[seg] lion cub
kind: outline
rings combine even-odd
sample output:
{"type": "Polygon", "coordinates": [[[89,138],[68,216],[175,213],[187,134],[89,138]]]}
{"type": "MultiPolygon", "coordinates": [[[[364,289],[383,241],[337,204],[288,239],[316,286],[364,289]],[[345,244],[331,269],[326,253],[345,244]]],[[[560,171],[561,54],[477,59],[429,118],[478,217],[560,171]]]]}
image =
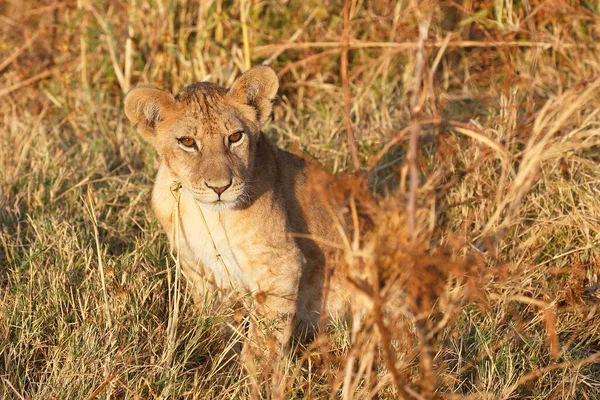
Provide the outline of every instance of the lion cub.
{"type": "MultiPolygon", "coordinates": [[[[294,319],[306,327],[314,327],[319,317],[324,276],[329,250],[310,237],[323,238],[331,237],[332,224],[318,200],[307,191],[308,165],[304,160],[278,148],[261,132],[261,126],[269,119],[279,84],[277,76],[270,67],[260,66],[249,70],[237,79],[229,90],[207,82],[199,82],[186,87],[177,96],[153,87],[139,87],[129,92],[125,99],[125,113],[144,139],[153,144],[161,159],[152,197],[153,210],[168,235],[172,247],[179,255],[183,272],[193,288],[195,300],[201,303],[206,289],[213,287],[251,295],[255,300],[254,320],[278,321],[276,336],[281,343],[287,342],[292,331],[294,319]]],[[[344,303],[338,279],[332,279],[327,305],[328,313],[336,313],[344,303]]]]}

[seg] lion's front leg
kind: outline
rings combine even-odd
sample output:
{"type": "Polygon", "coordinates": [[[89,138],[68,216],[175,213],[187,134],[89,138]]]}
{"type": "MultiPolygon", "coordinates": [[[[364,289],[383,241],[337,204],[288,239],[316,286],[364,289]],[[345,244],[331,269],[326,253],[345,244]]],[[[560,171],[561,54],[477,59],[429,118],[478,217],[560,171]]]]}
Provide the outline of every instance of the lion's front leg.
{"type": "Polygon", "coordinates": [[[253,314],[253,323],[254,329],[253,336],[257,337],[264,336],[269,339],[273,339],[280,348],[284,348],[289,342],[294,330],[294,323],[296,312],[296,299],[297,291],[289,291],[286,293],[275,293],[272,291],[263,291],[256,293],[253,299],[255,306],[255,310],[253,314]]]}
{"type": "MultiPolygon", "coordinates": [[[[299,278],[302,266],[299,257],[291,257],[290,261],[281,263],[276,270],[270,265],[264,268],[263,274],[257,275],[256,285],[257,289],[252,294],[252,304],[248,329],[248,337],[244,349],[244,358],[249,355],[262,356],[269,353],[278,356],[285,352],[294,331],[297,302],[299,278]]],[[[279,259],[285,261],[284,257],[279,259]]]]}

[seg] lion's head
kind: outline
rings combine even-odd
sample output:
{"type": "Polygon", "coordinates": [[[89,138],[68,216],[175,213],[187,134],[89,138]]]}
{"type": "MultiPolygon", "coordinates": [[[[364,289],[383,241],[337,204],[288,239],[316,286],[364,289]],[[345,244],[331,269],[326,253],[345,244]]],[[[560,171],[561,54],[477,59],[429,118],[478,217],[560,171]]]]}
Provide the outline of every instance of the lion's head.
{"type": "Polygon", "coordinates": [[[125,113],[141,135],[156,148],[162,160],[185,188],[191,192],[197,201],[216,210],[228,209],[243,204],[248,197],[257,144],[262,126],[270,116],[272,109],[272,102],[278,90],[278,79],[272,68],[261,66],[249,70],[237,79],[229,90],[207,82],[199,82],[186,87],[176,96],[155,87],[141,87],[130,90],[125,99],[125,113]]]}

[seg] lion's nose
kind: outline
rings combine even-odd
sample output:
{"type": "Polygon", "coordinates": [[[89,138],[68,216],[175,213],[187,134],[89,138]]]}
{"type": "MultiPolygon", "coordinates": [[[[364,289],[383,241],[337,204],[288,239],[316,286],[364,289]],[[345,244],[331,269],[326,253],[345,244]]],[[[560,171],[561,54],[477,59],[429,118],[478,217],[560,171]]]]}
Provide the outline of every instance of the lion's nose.
{"type": "Polygon", "coordinates": [[[213,190],[216,193],[220,196],[223,192],[224,192],[232,185],[232,181],[230,181],[227,185],[223,186],[212,186],[207,183],[206,182],[206,186],[213,190]]]}

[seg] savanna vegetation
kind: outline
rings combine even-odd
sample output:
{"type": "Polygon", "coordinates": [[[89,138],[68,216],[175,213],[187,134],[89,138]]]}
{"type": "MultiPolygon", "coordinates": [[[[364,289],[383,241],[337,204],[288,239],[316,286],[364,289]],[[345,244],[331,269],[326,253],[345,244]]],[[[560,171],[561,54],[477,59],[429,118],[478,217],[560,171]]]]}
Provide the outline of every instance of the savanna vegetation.
{"type": "Polygon", "coordinates": [[[17,399],[278,398],[351,398],[600,399],[600,54],[600,3],[596,1],[490,0],[441,1],[107,0],[5,0],[0,9],[0,397],[17,399]],[[234,310],[215,308],[195,309],[148,201],[158,157],[127,122],[122,110],[123,95],[137,84],[151,84],[176,92],[191,82],[206,80],[227,86],[251,65],[268,64],[279,74],[281,85],[273,119],[264,132],[281,147],[310,155],[342,178],[315,188],[338,218],[347,289],[357,300],[351,324],[341,321],[279,362],[259,364],[254,370],[221,361],[230,347],[218,334],[234,310]]]}

